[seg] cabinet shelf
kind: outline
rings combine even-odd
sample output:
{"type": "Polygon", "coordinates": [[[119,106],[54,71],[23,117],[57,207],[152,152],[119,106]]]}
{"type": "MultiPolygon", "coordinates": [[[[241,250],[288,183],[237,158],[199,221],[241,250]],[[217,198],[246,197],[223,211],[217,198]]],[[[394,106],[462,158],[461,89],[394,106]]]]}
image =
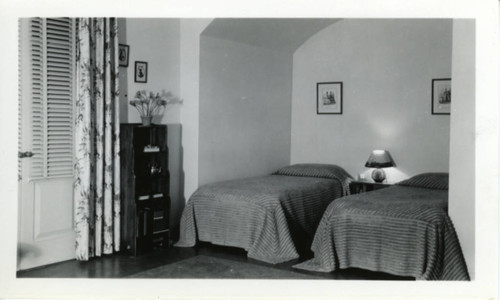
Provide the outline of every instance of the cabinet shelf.
{"type": "Polygon", "coordinates": [[[156,197],[158,198],[151,197],[147,197],[146,199],[145,195],[137,197],[136,196],[137,201],[143,205],[143,203],[150,202],[160,202],[165,201],[167,200],[167,196],[163,197],[156,197]]]}
{"type": "Polygon", "coordinates": [[[143,194],[139,195],[136,197],[138,201],[158,200],[163,200],[168,196],[166,196],[162,193],[157,193],[153,194],[143,194]]]}
{"type": "Polygon", "coordinates": [[[169,178],[169,174],[162,174],[160,175],[136,175],[135,177],[137,181],[152,181],[162,179],[167,179],[169,178]]]}
{"type": "Polygon", "coordinates": [[[169,177],[169,173],[164,171],[161,172],[163,173],[153,175],[147,174],[135,174],[136,179],[154,179],[167,178],[169,177]]]}
{"type": "Polygon", "coordinates": [[[167,152],[167,150],[160,150],[158,151],[152,151],[148,152],[142,151],[138,151],[137,150],[136,155],[141,156],[150,156],[160,154],[166,154],[167,152]]]}
{"type": "Polygon", "coordinates": [[[168,167],[167,125],[143,126],[136,124],[121,124],[120,132],[121,144],[120,150],[121,156],[121,177],[122,213],[121,239],[122,250],[134,255],[142,254],[158,246],[170,246],[170,230],[169,226],[170,212],[169,182],[170,178],[168,167]],[[160,174],[150,175],[151,166],[156,166],[162,170],[160,174]],[[150,151],[144,152],[144,146],[153,145],[159,148],[159,151],[150,151]]]}

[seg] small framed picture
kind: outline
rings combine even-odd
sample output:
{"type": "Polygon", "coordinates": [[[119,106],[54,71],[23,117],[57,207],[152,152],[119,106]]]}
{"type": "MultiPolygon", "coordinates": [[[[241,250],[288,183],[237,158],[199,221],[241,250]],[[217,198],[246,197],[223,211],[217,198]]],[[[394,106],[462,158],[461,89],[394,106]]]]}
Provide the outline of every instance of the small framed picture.
{"type": "Polygon", "coordinates": [[[441,79],[432,79],[432,114],[440,115],[450,115],[451,109],[451,78],[443,78],[441,79]]]}
{"type": "Polygon", "coordinates": [[[119,52],[118,56],[119,60],[119,66],[128,67],[129,61],[129,45],[119,44],[119,52]]]}
{"type": "Polygon", "coordinates": [[[318,82],[317,85],[317,114],[342,114],[343,97],[342,82],[318,82]]]}
{"type": "Polygon", "coordinates": [[[135,82],[142,83],[146,83],[147,81],[147,69],[148,65],[147,62],[137,61],[135,63],[135,82]]]}

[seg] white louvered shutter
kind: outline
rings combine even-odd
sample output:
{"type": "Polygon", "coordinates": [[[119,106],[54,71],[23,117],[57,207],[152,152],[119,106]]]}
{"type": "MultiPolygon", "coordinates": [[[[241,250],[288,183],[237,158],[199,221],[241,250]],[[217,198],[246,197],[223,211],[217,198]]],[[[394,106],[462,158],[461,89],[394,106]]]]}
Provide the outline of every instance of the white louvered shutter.
{"type": "Polygon", "coordinates": [[[31,36],[31,88],[32,92],[31,107],[32,153],[31,175],[32,179],[68,176],[73,175],[73,141],[74,77],[75,43],[74,20],[67,18],[33,18],[31,22],[30,32],[31,36]]]}

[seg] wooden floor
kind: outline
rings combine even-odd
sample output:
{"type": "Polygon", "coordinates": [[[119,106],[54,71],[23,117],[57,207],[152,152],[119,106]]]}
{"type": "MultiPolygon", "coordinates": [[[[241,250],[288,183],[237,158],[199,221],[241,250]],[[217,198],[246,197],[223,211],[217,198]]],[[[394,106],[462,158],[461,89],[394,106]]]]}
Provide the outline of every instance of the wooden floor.
{"type": "MultiPolygon", "coordinates": [[[[202,243],[194,248],[183,248],[171,247],[167,249],[156,249],[149,253],[136,257],[120,253],[92,259],[90,261],[84,262],[73,260],[58,263],[36,268],[17,272],[17,278],[123,278],[141,272],[176,262],[191,257],[198,255],[210,256],[244,263],[271,266],[268,264],[246,258],[246,253],[242,249],[217,246],[206,243],[202,243]]],[[[415,280],[411,278],[400,277],[388,274],[368,271],[357,269],[348,269],[330,273],[311,272],[298,270],[291,267],[301,261],[299,260],[292,261],[272,266],[274,268],[305,274],[312,274],[329,279],[356,280],[415,280]]]]}

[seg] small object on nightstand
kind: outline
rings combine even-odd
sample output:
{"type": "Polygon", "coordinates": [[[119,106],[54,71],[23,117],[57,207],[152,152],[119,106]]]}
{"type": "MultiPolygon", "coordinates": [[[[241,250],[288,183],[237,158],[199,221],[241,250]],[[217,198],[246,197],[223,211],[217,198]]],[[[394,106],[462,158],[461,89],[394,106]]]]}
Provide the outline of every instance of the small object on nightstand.
{"type": "Polygon", "coordinates": [[[160,165],[155,162],[150,162],[152,163],[149,163],[150,172],[151,176],[157,175],[161,174],[163,169],[162,168],[160,165]]]}
{"type": "Polygon", "coordinates": [[[379,183],[366,180],[355,180],[350,183],[350,190],[351,194],[357,194],[361,193],[368,192],[392,186],[392,184],[386,183],[379,183]]]}
{"type": "Polygon", "coordinates": [[[144,151],[145,153],[154,152],[159,152],[160,150],[158,146],[148,145],[144,147],[144,151]]]}

